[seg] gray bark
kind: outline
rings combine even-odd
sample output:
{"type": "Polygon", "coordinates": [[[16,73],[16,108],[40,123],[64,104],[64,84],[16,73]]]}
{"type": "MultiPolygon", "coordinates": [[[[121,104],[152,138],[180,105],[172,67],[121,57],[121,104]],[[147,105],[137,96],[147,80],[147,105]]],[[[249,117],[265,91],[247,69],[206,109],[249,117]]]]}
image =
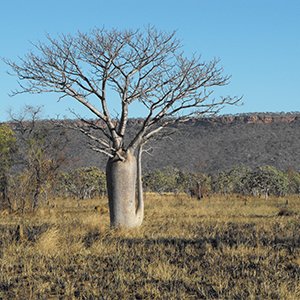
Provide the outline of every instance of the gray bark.
{"type": "Polygon", "coordinates": [[[140,226],[143,220],[144,209],[141,176],[141,149],[138,153],[138,160],[130,150],[126,151],[126,152],[109,159],[107,164],[106,171],[110,218],[110,225],[114,228],[131,228],[140,226]],[[136,204],[136,187],[138,187],[137,192],[138,199],[136,204]],[[124,159],[120,159],[121,156],[124,159]]]}

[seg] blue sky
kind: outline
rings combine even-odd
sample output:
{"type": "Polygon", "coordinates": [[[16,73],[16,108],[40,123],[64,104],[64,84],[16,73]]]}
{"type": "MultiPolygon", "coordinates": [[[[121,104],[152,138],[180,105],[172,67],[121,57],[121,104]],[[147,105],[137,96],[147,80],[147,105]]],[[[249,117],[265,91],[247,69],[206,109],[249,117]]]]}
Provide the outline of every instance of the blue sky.
{"type": "MultiPolygon", "coordinates": [[[[220,58],[226,74],[232,74],[231,84],[219,91],[224,95],[243,95],[243,106],[225,108],[223,113],[300,111],[300,0],[187,0],[183,1],[155,0],[148,1],[136,0],[116,1],[90,0],[47,0],[11,0],[1,2],[0,23],[0,56],[13,59],[23,55],[31,49],[30,41],[44,40],[45,34],[74,33],[78,31],[88,31],[94,27],[119,28],[139,28],[150,24],[167,31],[177,30],[177,35],[182,41],[184,51],[188,54],[197,53],[207,60],[216,57],[220,58]]],[[[20,95],[12,98],[8,96],[9,91],[17,87],[17,78],[7,75],[8,68],[1,60],[0,65],[0,121],[7,119],[7,110],[19,111],[26,104],[44,106],[44,117],[53,117],[58,114],[69,116],[68,108],[73,108],[85,116],[85,109],[71,99],[65,99],[58,103],[56,95],[20,95]]],[[[140,112],[136,109],[131,116],[139,116],[140,112]]]]}

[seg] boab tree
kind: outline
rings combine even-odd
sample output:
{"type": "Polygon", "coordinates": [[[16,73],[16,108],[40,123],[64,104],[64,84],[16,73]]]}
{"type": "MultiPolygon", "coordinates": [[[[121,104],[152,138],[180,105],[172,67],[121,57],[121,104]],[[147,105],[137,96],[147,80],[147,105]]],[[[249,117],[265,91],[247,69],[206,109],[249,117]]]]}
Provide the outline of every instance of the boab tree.
{"type": "Polygon", "coordinates": [[[103,153],[109,157],[106,170],[111,226],[116,227],[138,227],[143,221],[143,200],[141,176],[141,161],[142,147],[146,142],[169,124],[191,116],[215,113],[225,104],[235,104],[239,99],[235,97],[222,97],[218,100],[211,97],[214,88],[228,84],[231,77],[224,75],[217,59],[206,62],[201,61],[200,57],[193,56],[189,58],[185,57],[181,49],[180,41],[175,37],[175,33],[165,33],[150,27],[143,31],[95,29],[86,34],[80,32],[75,35],[62,35],[55,39],[47,35],[47,43],[40,42],[34,45],[34,50],[17,62],[5,60],[20,80],[20,88],[12,94],[55,92],[61,93],[60,100],[68,95],[92,112],[99,122],[92,122],[86,119],[82,119],[80,130],[91,138],[93,150],[103,153]],[[130,107],[134,102],[144,107],[146,114],[140,127],[130,142],[125,139],[130,107]],[[117,100],[119,104],[119,114],[115,116],[111,115],[117,100]]]}

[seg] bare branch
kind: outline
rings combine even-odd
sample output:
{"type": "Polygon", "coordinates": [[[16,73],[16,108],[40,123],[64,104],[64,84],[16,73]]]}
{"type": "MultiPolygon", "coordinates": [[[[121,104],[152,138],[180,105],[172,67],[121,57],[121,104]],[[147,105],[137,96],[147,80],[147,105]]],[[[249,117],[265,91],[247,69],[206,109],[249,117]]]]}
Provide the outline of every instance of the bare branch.
{"type": "Polygon", "coordinates": [[[185,119],[192,116],[201,116],[218,112],[226,105],[235,105],[242,99],[237,97],[222,97],[217,100],[213,98],[214,89],[229,84],[230,76],[224,75],[219,59],[213,59],[207,62],[202,61],[200,56],[185,57],[181,49],[180,41],[176,39],[175,32],[166,33],[149,26],[144,30],[115,30],[95,29],[88,33],[79,33],[73,36],[69,35],[60,35],[57,39],[47,36],[47,44],[41,43],[34,44],[34,50],[16,63],[10,60],[4,60],[19,79],[19,90],[13,91],[13,96],[22,93],[38,93],[51,92],[58,93],[60,101],[68,96],[83,105],[105,124],[105,128],[95,126],[91,123],[84,121],[91,129],[101,131],[104,135],[104,140],[85,128],[78,128],[93,141],[99,144],[102,153],[107,152],[114,156],[129,148],[136,149],[150,138],[158,133],[165,127],[171,124],[171,120],[185,119]],[[135,100],[147,109],[148,113],[132,140],[128,142],[127,149],[123,149],[131,104],[135,100]],[[115,99],[110,99],[112,94],[116,97],[121,109],[119,117],[113,119],[110,109],[114,109],[115,99]]]}
{"type": "Polygon", "coordinates": [[[109,157],[112,158],[114,157],[114,155],[110,153],[103,149],[90,145],[90,147],[93,151],[98,152],[104,154],[109,157]]]}

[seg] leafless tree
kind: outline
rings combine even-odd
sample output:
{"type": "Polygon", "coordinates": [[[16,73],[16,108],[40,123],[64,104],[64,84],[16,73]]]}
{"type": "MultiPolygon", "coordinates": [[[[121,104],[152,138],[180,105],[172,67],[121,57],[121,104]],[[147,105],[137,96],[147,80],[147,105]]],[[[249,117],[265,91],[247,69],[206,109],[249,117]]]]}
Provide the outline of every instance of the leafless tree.
{"type": "Polygon", "coordinates": [[[55,39],[48,35],[47,42],[34,44],[34,50],[18,61],[5,60],[20,80],[20,88],[12,94],[54,92],[60,94],[60,99],[70,96],[91,111],[100,122],[94,122],[81,118],[83,126],[77,128],[92,139],[91,146],[93,150],[103,153],[109,157],[107,168],[107,181],[111,222],[111,226],[130,227],[139,226],[143,218],[143,209],[140,162],[142,145],[171,123],[181,121],[189,117],[217,113],[224,105],[237,103],[240,99],[236,97],[222,97],[215,99],[212,95],[214,88],[229,84],[230,76],[223,75],[223,70],[217,58],[207,62],[202,61],[200,56],[185,57],[179,40],[175,36],[175,32],[170,33],[162,32],[151,26],[143,30],[117,30],[95,29],[88,33],[79,33],[75,35],[62,35],[55,39]],[[130,107],[133,102],[139,103],[147,113],[133,139],[127,143],[125,139],[130,107]],[[117,100],[120,108],[119,115],[113,117],[111,107],[117,100]],[[136,206],[135,199],[136,182],[139,196],[136,206]],[[94,134],[101,131],[102,135],[94,134]]]}
{"type": "Polygon", "coordinates": [[[56,176],[59,169],[66,160],[64,153],[64,149],[67,142],[67,138],[64,131],[52,122],[40,120],[41,107],[35,107],[27,106],[17,115],[10,111],[9,115],[11,120],[11,125],[16,133],[18,142],[18,152],[15,158],[15,162],[16,168],[21,170],[20,174],[15,176],[14,184],[16,188],[14,192],[16,201],[21,203],[15,206],[23,212],[24,212],[26,204],[25,198],[28,197],[31,210],[36,210],[40,204],[41,196],[43,194],[47,197],[51,184],[56,176]]]}

